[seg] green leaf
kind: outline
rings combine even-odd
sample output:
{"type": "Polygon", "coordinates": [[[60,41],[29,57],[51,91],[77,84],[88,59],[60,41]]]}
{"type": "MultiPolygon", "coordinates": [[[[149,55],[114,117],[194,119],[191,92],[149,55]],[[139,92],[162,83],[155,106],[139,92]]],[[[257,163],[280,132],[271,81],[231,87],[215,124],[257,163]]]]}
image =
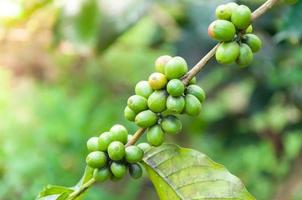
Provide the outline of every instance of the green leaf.
{"type": "Polygon", "coordinates": [[[197,151],[189,149],[181,148],[178,146],[170,144],[166,144],[157,148],[153,148],[146,152],[143,162],[151,180],[156,189],[161,200],[176,200],[180,199],[191,200],[200,200],[204,199],[219,200],[225,199],[232,200],[256,200],[246,189],[242,182],[228,171],[225,167],[213,161],[205,155],[197,151]]]}
{"type": "Polygon", "coordinates": [[[65,187],[61,186],[52,185],[48,185],[40,192],[37,198],[37,200],[62,200],[67,199],[68,195],[74,191],[72,188],[65,187]]]}
{"type": "Polygon", "coordinates": [[[79,188],[93,177],[93,175],[94,169],[88,166],[86,166],[84,173],[81,179],[80,180],[73,188],[76,190],[79,188]]]}
{"type": "MultiPolygon", "coordinates": [[[[39,194],[37,198],[37,200],[64,200],[68,198],[69,194],[77,190],[79,190],[79,188],[93,177],[93,173],[94,169],[90,168],[91,167],[86,166],[84,173],[81,179],[75,186],[71,187],[67,187],[51,185],[46,186],[39,194]]],[[[79,200],[84,196],[82,195],[78,197],[77,200],[79,200]]]]}

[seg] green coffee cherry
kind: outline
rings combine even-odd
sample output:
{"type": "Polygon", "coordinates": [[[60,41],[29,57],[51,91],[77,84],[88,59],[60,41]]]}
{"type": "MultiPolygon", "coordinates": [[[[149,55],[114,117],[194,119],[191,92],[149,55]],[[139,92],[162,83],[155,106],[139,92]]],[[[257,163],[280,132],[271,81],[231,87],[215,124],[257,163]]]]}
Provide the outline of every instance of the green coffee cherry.
{"type": "Polygon", "coordinates": [[[251,25],[249,25],[247,29],[245,31],[246,34],[252,33],[253,31],[253,26],[251,25]]]}
{"type": "Polygon", "coordinates": [[[191,94],[198,98],[198,100],[202,103],[205,99],[206,96],[204,90],[200,87],[197,85],[189,85],[187,88],[186,92],[187,94],[191,94]]]}
{"type": "Polygon", "coordinates": [[[140,165],[138,164],[130,164],[129,167],[129,173],[132,178],[137,179],[141,177],[143,173],[143,171],[140,165]]]}
{"type": "Polygon", "coordinates": [[[161,123],[162,130],[166,133],[171,134],[176,134],[181,132],[182,128],[182,124],[180,120],[175,116],[171,115],[164,117],[161,123]]]}
{"type": "Polygon", "coordinates": [[[166,77],[170,80],[172,79],[176,79],[180,78],[187,73],[188,69],[186,61],[182,58],[177,56],[178,57],[174,57],[166,64],[165,69],[165,73],[166,77]]]}
{"type": "Polygon", "coordinates": [[[125,158],[128,163],[133,163],[140,162],[142,159],[144,155],[144,151],[138,147],[133,145],[131,146],[126,147],[125,152],[125,158]]]}
{"type": "Polygon", "coordinates": [[[135,89],[135,94],[147,98],[152,94],[153,90],[148,81],[140,81],[136,84],[135,89]]]}
{"type": "Polygon", "coordinates": [[[148,99],[148,101],[147,101],[149,109],[154,112],[161,112],[165,110],[166,109],[166,105],[167,97],[168,96],[165,90],[157,90],[153,92],[148,99]]]}
{"type": "Polygon", "coordinates": [[[147,140],[150,145],[155,146],[156,146],[156,147],[161,145],[164,141],[165,135],[160,125],[155,125],[151,127],[150,127],[147,132],[147,140]]]}
{"type": "Polygon", "coordinates": [[[231,10],[232,13],[239,5],[238,4],[234,2],[229,2],[231,3],[227,3],[226,6],[228,6],[231,10]]]}
{"type": "Polygon", "coordinates": [[[196,77],[195,77],[191,79],[189,83],[190,84],[196,84],[197,82],[197,81],[196,77]]]}
{"type": "Polygon", "coordinates": [[[252,18],[251,11],[248,7],[244,5],[240,5],[233,11],[231,19],[232,23],[236,26],[237,29],[242,30],[246,29],[251,24],[252,18]]]}
{"type": "Polygon", "coordinates": [[[164,74],[165,72],[165,67],[166,63],[172,59],[172,57],[168,55],[163,55],[156,59],[155,64],[155,69],[156,71],[161,73],[164,74]]]}
{"type": "Polygon", "coordinates": [[[182,113],[183,110],[185,106],[185,102],[184,97],[180,96],[181,97],[177,97],[169,96],[167,100],[167,110],[175,114],[179,114],[182,113]]]}
{"type": "Polygon", "coordinates": [[[208,33],[210,37],[214,39],[219,41],[226,42],[233,40],[236,32],[235,27],[231,22],[224,20],[215,20],[215,21],[211,23],[208,29],[208,33]]]}
{"type": "Polygon", "coordinates": [[[201,106],[202,108],[200,101],[199,102],[198,98],[191,94],[187,94],[185,97],[185,113],[191,116],[195,116],[199,115],[199,114],[201,110],[201,106]]]}
{"type": "Polygon", "coordinates": [[[90,153],[89,153],[86,158],[86,161],[87,165],[91,167],[92,168],[102,168],[106,166],[107,164],[107,157],[105,153],[100,151],[94,151],[90,153]]]}
{"type": "Polygon", "coordinates": [[[135,123],[140,127],[145,128],[149,127],[153,125],[157,122],[158,118],[156,114],[153,112],[149,110],[145,110],[147,111],[143,111],[138,114],[135,119],[135,123]]]}
{"type": "Polygon", "coordinates": [[[257,52],[261,49],[262,45],[262,41],[261,40],[257,35],[253,34],[246,34],[244,40],[245,38],[245,43],[248,44],[249,47],[251,48],[252,52],[257,52]]]}
{"type": "Polygon", "coordinates": [[[127,120],[132,121],[136,120],[135,119],[136,113],[131,109],[127,106],[126,107],[124,110],[124,116],[127,120]]]}
{"type": "Polygon", "coordinates": [[[96,151],[98,151],[99,150],[98,137],[91,137],[87,142],[87,148],[89,152],[96,151]]]}
{"type": "Polygon", "coordinates": [[[113,140],[113,138],[110,132],[105,132],[101,134],[98,139],[99,150],[102,151],[107,151],[107,149],[109,145],[113,140]]]}
{"type": "Polygon", "coordinates": [[[128,133],[127,129],[123,126],[119,124],[117,124],[111,127],[110,132],[114,141],[119,141],[123,143],[124,144],[128,143],[127,142],[128,137],[128,133]]]}
{"type": "Polygon", "coordinates": [[[217,18],[220,19],[226,20],[230,20],[230,19],[232,15],[232,10],[229,6],[225,5],[219,5],[216,9],[215,13],[217,18]]]}
{"type": "Polygon", "coordinates": [[[151,148],[150,144],[148,143],[144,143],[146,142],[142,143],[139,143],[137,146],[145,152],[151,148]]]}
{"type": "Polygon", "coordinates": [[[155,72],[150,75],[148,80],[149,84],[150,85],[152,89],[157,90],[161,89],[165,87],[167,83],[167,79],[165,75],[161,73],[157,72],[155,72]]]}
{"type": "Polygon", "coordinates": [[[170,95],[176,97],[180,96],[184,93],[185,87],[182,81],[178,79],[173,79],[169,81],[167,85],[167,90],[170,95]]]}
{"type": "Polygon", "coordinates": [[[114,141],[119,141],[125,144],[127,141],[128,135],[128,131],[123,125],[117,124],[113,126],[112,126],[109,132],[110,132],[114,141]]]}
{"type": "Polygon", "coordinates": [[[95,179],[96,180],[99,182],[103,182],[109,179],[111,175],[111,174],[110,170],[106,167],[99,169],[95,169],[93,175],[93,176],[95,179]]]}
{"type": "Polygon", "coordinates": [[[253,60],[253,53],[250,47],[246,44],[242,43],[240,46],[240,53],[238,58],[236,62],[237,62],[237,64],[243,67],[247,66],[247,65],[251,64],[251,63],[253,60]]]}
{"type": "Polygon", "coordinates": [[[218,63],[223,64],[230,64],[232,63],[238,58],[239,54],[239,46],[237,42],[225,42],[221,44],[220,44],[218,48],[217,49],[215,56],[218,63]]]}
{"type": "Polygon", "coordinates": [[[123,164],[118,162],[112,162],[112,164],[110,166],[111,173],[118,179],[120,179],[124,177],[127,171],[127,169],[126,165],[123,164]]]}
{"type": "Polygon", "coordinates": [[[134,95],[130,97],[129,98],[127,102],[128,107],[132,110],[137,113],[147,109],[148,108],[147,103],[147,99],[141,96],[137,95],[134,95]]]}
{"type": "Polygon", "coordinates": [[[124,144],[118,141],[113,141],[108,147],[108,154],[110,159],[116,161],[122,160],[124,158],[125,154],[125,148],[124,144]]]}

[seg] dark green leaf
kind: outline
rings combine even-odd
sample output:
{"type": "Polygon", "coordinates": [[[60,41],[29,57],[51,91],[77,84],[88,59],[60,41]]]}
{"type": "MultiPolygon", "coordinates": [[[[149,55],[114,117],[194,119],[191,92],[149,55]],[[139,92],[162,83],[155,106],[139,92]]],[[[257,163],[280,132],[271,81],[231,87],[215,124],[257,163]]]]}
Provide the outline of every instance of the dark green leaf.
{"type": "Polygon", "coordinates": [[[170,144],[166,144],[157,148],[153,148],[146,153],[143,161],[151,180],[154,185],[161,200],[175,200],[179,199],[194,200],[208,199],[219,200],[225,199],[240,200],[253,200],[255,199],[246,189],[242,182],[228,171],[225,167],[213,161],[205,155],[197,151],[189,149],[181,148],[175,145],[170,144]]]}

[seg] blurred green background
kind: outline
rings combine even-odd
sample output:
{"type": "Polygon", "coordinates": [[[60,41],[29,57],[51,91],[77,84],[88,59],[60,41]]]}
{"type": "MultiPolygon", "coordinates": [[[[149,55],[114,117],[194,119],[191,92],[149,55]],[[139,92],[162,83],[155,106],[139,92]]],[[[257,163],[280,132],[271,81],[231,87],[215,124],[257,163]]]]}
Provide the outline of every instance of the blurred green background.
{"type": "MultiPolygon", "coordinates": [[[[0,200],[33,199],[46,184],[74,185],[79,179],[84,169],[86,150],[86,139],[108,129],[115,123],[122,123],[134,132],[137,127],[123,119],[123,111],[127,98],[132,94],[135,83],[146,78],[154,69],[153,63],[158,56],[166,54],[183,56],[191,67],[216,43],[207,36],[207,27],[214,18],[214,10],[217,5],[229,1],[215,0],[165,0],[159,1],[123,0],[0,0],[0,196],[0,200]]],[[[202,114],[197,118],[185,117],[183,133],[167,140],[204,152],[217,162],[224,164],[231,172],[242,179],[251,193],[259,200],[302,200],[302,114],[302,48],[301,44],[302,32],[302,1],[291,7],[281,3],[254,24],[254,30],[263,39],[264,47],[256,56],[252,66],[242,69],[235,65],[221,66],[212,60],[199,75],[198,82],[207,92],[207,99],[204,105],[202,114]]],[[[137,181],[125,180],[120,183],[110,183],[95,186],[84,199],[129,200],[152,200],[157,198],[153,187],[146,177],[137,181]]],[[[264,0],[247,0],[238,2],[247,4],[255,10],[264,0]]]]}

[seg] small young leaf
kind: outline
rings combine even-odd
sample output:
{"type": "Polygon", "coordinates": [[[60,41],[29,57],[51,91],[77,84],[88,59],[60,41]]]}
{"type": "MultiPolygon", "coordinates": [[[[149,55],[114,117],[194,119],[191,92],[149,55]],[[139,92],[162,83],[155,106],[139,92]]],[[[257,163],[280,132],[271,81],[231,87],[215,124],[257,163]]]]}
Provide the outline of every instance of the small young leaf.
{"type": "Polygon", "coordinates": [[[93,176],[94,169],[88,166],[86,166],[84,173],[82,177],[78,183],[72,188],[75,190],[76,190],[92,178],[93,176]]]}
{"type": "Polygon", "coordinates": [[[48,185],[40,192],[37,198],[37,200],[63,200],[67,199],[68,195],[74,191],[73,189],[67,187],[51,185],[48,185]]]}
{"type": "MultiPolygon", "coordinates": [[[[85,171],[81,179],[75,186],[71,187],[67,187],[50,185],[46,186],[39,194],[37,198],[37,200],[66,200],[71,193],[79,189],[79,188],[93,177],[93,173],[94,169],[93,169],[88,166],[86,166],[85,171]]],[[[82,193],[82,195],[77,198],[78,199],[82,199],[80,198],[84,195],[82,193]]]]}
{"type": "Polygon", "coordinates": [[[225,167],[213,161],[205,155],[197,151],[189,149],[181,148],[175,145],[170,144],[166,144],[157,148],[153,148],[146,152],[143,162],[151,180],[154,185],[161,200],[197,200],[206,199],[219,200],[223,199],[242,200],[256,200],[246,189],[242,182],[228,171],[225,167]]]}

